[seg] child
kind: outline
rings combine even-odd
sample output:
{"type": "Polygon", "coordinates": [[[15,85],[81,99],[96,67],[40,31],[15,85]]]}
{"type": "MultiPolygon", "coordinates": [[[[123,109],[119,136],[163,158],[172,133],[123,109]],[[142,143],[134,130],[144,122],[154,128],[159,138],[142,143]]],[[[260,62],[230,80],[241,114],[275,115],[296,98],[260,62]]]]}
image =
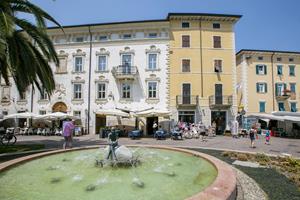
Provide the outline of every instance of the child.
{"type": "Polygon", "coordinates": [[[270,131],[268,130],[266,131],[265,140],[266,138],[265,144],[270,145],[270,131]]]}

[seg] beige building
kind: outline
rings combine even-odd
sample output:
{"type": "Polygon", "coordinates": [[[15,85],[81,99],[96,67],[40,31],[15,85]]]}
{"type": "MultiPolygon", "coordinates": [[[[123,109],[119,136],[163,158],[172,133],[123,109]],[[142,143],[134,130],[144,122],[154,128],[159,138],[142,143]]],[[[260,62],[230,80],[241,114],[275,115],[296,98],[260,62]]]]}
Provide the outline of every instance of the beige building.
{"type": "Polygon", "coordinates": [[[299,107],[300,95],[299,96],[300,88],[300,52],[275,51],[261,50],[241,50],[236,54],[237,64],[237,75],[238,105],[241,110],[243,107],[247,114],[256,113],[270,113],[274,111],[282,111],[297,112],[299,107]]]}
{"type": "Polygon", "coordinates": [[[237,15],[204,14],[194,13],[170,13],[168,17],[170,24],[170,92],[170,110],[172,113],[172,118],[175,122],[180,121],[196,123],[201,121],[206,125],[210,125],[214,120],[217,124],[219,133],[222,133],[236,115],[237,111],[236,96],[235,90],[236,80],[235,40],[234,26],[241,16],[237,15]]]}

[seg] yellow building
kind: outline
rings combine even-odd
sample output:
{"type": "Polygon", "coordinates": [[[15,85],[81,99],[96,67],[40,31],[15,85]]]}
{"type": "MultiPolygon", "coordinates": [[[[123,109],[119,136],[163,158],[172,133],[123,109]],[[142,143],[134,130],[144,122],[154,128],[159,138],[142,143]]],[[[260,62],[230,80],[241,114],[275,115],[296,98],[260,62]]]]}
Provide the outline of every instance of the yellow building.
{"type": "Polygon", "coordinates": [[[175,122],[180,121],[197,123],[201,121],[206,125],[210,125],[214,120],[217,124],[219,133],[222,133],[236,115],[237,109],[235,88],[236,82],[235,38],[234,30],[234,26],[241,16],[237,15],[205,14],[193,13],[169,13],[168,18],[170,25],[170,77],[170,92],[170,109],[172,113],[172,118],[175,122]]]}
{"type": "Polygon", "coordinates": [[[244,107],[245,111],[249,114],[254,113],[270,113],[274,111],[282,111],[297,112],[299,105],[300,97],[299,93],[300,89],[300,52],[275,51],[261,50],[241,50],[236,54],[237,64],[237,80],[239,88],[238,93],[238,104],[240,108],[244,107]]]}

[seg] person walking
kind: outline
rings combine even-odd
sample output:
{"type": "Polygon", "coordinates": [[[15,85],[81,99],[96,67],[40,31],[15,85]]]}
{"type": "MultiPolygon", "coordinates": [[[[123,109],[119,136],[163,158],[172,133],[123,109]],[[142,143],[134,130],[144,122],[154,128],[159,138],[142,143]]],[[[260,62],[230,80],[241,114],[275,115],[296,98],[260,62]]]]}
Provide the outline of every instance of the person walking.
{"type": "Polygon", "coordinates": [[[64,140],[63,149],[66,149],[68,145],[71,149],[72,147],[72,143],[73,131],[75,127],[73,123],[70,119],[65,119],[67,120],[63,122],[63,132],[64,140]]]}
{"type": "Polygon", "coordinates": [[[270,130],[268,130],[266,132],[265,139],[265,141],[266,139],[265,144],[270,145],[270,130]]]}
{"type": "Polygon", "coordinates": [[[254,144],[256,132],[256,128],[255,130],[256,126],[254,125],[253,124],[251,130],[250,128],[250,133],[249,133],[251,144],[251,148],[255,148],[254,144]]]}

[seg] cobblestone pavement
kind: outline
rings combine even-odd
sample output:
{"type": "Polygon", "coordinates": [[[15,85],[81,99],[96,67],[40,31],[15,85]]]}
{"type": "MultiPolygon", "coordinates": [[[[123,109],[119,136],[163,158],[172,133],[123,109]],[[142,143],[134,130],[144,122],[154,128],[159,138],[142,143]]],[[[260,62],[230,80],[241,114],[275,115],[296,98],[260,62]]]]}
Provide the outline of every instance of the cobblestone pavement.
{"type": "MultiPolygon", "coordinates": [[[[218,136],[213,138],[207,138],[204,142],[199,139],[172,140],[168,138],[165,140],[158,140],[151,138],[145,138],[134,140],[127,138],[120,138],[118,143],[123,145],[134,144],[138,144],[145,145],[149,144],[158,145],[165,145],[172,146],[204,148],[209,149],[231,150],[240,151],[251,152],[255,152],[278,155],[283,154],[281,153],[291,154],[292,156],[300,158],[300,140],[298,139],[277,138],[273,137],[271,139],[271,145],[265,145],[263,136],[255,141],[256,148],[250,148],[250,138],[243,138],[235,139],[231,137],[222,136],[218,136]]],[[[18,136],[18,144],[45,144],[46,148],[62,148],[63,138],[58,136],[18,136]]],[[[107,143],[106,139],[101,138],[97,135],[86,135],[79,137],[75,137],[73,142],[74,146],[82,146],[99,145],[103,145],[107,143]]]]}
{"type": "Polygon", "coordinates": [[[266,200],[268,199],[266,194],[265,193],[254,180],[241,171],[235,168],[234,169],[237,174],[237,188],[238,192],[237,196],[237,200],[258,200],[256,199],[262,200],[266,200]]]}

